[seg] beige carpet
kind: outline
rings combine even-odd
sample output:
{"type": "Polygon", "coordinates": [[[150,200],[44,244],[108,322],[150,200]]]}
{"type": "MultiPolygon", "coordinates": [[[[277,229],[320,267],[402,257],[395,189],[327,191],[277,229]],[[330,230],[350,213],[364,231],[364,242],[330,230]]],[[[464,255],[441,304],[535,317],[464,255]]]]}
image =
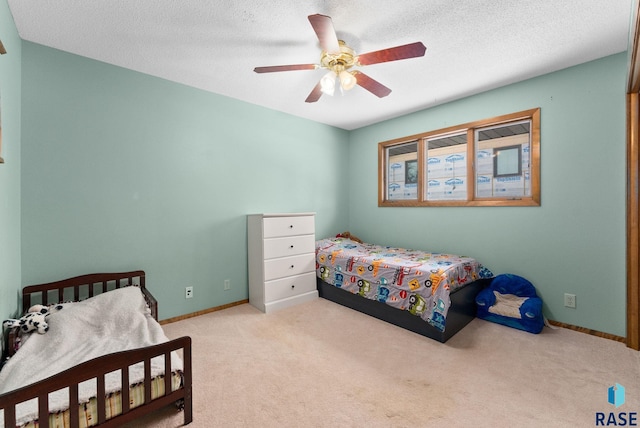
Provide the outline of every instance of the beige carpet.
{"type": "MultiPolygon", "coordinates": [[[[596,413],[640,412],[640,353],[616,342],[564,329],[544,329],[541,334],[535,335],[476,319],[444,345],[323,299],[318,300],[266,315],[247,304],[166,325],[165,330],[170,339],[186,334],[193,338],[194,372],[194,427],[517,427],[591,427],[596,425],[596,413]],[[616,383],[626,387],[626,403],[617,409],[607,401],[608,388],[616,383]]],[[[128,426],[173,427],[182,425],[182,414],[169,408],[128,426]]]]}

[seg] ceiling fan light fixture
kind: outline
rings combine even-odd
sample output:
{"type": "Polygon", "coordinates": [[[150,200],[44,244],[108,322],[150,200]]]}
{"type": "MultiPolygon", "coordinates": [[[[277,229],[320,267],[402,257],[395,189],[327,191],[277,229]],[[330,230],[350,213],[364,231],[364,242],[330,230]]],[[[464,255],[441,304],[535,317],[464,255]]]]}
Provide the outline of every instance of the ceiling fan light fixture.
{"type": "Polygon", "coordinates": [[[342,89],[346,90],[350,90],[351,89],[356,85],[357,81],[356,77],[353,74],[346,70],[343,70],[339,75],[341,85],[342,89]]]}
{"type": "Polygon", "coordinates": [[[325,94],[333,96],[335,90],[335,86],[337,75],[333,70],[331,70],[321,78],[320,83],[321,87],[321,91],[325,94]]]}

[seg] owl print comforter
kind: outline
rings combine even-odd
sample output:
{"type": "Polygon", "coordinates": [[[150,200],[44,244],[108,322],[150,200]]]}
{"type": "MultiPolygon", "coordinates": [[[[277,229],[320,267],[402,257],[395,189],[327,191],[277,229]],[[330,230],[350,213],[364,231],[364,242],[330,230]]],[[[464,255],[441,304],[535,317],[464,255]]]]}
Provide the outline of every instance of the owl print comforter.
{"type": "Polygon", "coordinates": [[[480,278],[488,278],[494,275],[474,259],[469,257],[382,246],[365,243],[360,243],[344,238],[329,238],[316,241],[316,275],[327,283],[363,297],[382,302],[420,317],[440,331],[444,331],[446,326],[446,317],[450,304],[450,293],[480,278]]]}

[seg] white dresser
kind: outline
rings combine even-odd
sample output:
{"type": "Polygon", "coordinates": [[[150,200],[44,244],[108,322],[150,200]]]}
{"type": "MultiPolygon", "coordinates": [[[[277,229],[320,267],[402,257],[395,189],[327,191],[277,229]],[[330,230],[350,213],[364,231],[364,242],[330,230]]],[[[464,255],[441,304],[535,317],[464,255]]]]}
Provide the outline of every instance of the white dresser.
{"type": "Polygon", "coordinates": [[[315,213],[292,213],[288,214],[259,214],[249,215],[247,219],[248,242],[249,290],[249,302],[265,313],[317,298],[318,294],[316,283],[315,262],[315,213]]]}

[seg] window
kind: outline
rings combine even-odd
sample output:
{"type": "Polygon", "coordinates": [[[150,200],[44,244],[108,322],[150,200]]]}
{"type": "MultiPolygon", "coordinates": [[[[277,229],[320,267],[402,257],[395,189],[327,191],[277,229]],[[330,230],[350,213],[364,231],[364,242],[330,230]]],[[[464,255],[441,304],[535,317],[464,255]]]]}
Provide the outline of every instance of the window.
{"type": "Polygon", "coordinates": [[[540,145],[540,109],[538,108],[394,140],[379,143],[379,206],[540,206],[540,179],[539,175],[540,145]]]}
{"type": "Polygon", "coordinates": [[[417,198],[417,193],[419,174],[417,152],[418,145],[416,141],[393,145],[386,152],[387,177],[389,181],[388,190],[388,198],[391,200],[412,200],[417,198]]]}

